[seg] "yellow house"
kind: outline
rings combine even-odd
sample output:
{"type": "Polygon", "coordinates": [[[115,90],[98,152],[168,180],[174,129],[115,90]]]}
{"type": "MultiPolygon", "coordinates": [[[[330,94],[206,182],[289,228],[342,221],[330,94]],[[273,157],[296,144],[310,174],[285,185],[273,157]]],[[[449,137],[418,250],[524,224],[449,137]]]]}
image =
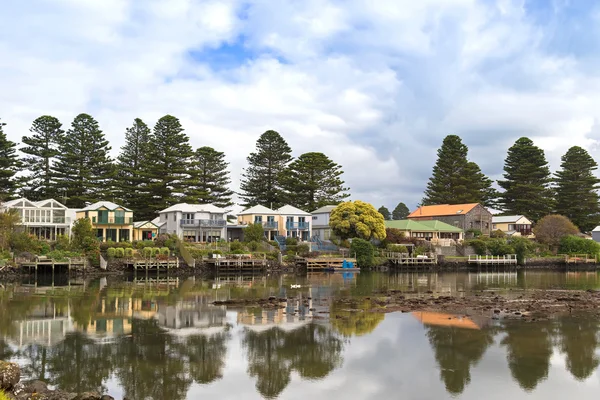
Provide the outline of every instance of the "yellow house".
{"type": "Polygon", "coordinates": [[[76,219],[88,218],[91,222],[93,227],[96,231],[96,237],[101,241],[107,241],[111,240],[116,242],[132,240],[134,227],[133,222],[133,211],[108,201],[102,201],[90,205],[76,212],[76,219]]]}
{"type": "Polygon", "coordinates": [[[135,241],[152,240],[158,236],[159,231],[159,227],[151,221],[141,221],[137,222],[134,222],[133,227],[133,240],[135,241]]]}
{"type": "Polygon", "coordinates": [[[310,240],[311,234],[311,225],[309,221],[312,216],[308,213],[289,205],[285,205],[277,210],[272,210],[261,205],[257,205],[247,209],[238,214],[238,224],[243,225],[258,223],[263,225],[266,238],[274,241],[276,236],[291,237],[306,241],[310,240]]]}
{"type": "Polygon", "coordinates": [[[508,235],[523,236],[527,237],[532,235],[532,222],[525,217],[521,215],[516,215],[512,216],[492,216],[492,231],[500,230],[508,235]]]}

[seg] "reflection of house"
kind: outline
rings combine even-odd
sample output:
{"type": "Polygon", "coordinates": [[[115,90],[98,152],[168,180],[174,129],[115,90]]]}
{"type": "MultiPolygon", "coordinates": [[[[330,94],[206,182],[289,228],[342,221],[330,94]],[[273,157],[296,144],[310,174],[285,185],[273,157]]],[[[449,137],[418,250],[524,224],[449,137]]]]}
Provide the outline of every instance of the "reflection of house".
{"type": "Polygon", "coordinates": [[[330,240],[331,236],[331,230],[329,225],[329,221],[332,210],[337,207],[334,205],[328,205],[311,212],[312,218],[312,232],[314,236],[318,236],[322,240],[330,240]]]}
{"type": "Polygon", "coordinates": [[[9,209],[13,209],[17,211],[21,218],[21,224],[26,228],[26,232],[42,240],[56,240],[58,235],[69,235],[74,211],[69,209],[57,201],[52,199],[35,202],[30,201],[24,198],[18,199],[0,204],[0,211],[5,211],[9,209]]]}
{"type": "Polygon", "coordinates": [[[13,339],[18,347],[22,347],[31,344],[35,344],[51,346],[56,344],[65,339],[66,334],[74,330],[74,326],[69,316],[70,311],[68,307],[64,310],[57,309],[56,305],[52,303],[49,303],[36,307],[24,320],[16,321],[13,325],[15,332],[13,339]]]}
{"type": "Polygon", "coordinates": [[[274,240],[276,236],[292,237],[307,241],[311,236],[311,224],[309,221],[311,214],[289,205],[285,205],[277,210],[273,210],[260,205],[249,208],[238,214],[238,222],[243,225],[254,224],[262,224],[268,240],[274,240]]]}
{"type": "Polygon", "coordinates": [[[301,300],[290,300],[281,304],[284,308],[270,309],[256,308],[240,310],[237,315],[237,322],[246,325],[255,327],[258,326],[271,327],[276,325],[282,327],[286,325],[304,322],[309,322],[313,318],[312,307],[312,298],[306,299],[306,303],[301,300]]]}
{"type": "Polygon", "coordinates": [[[101,241],[108,241],[110,240],[115,242],[132,240],[133,234],[133,212],[126,208],[111,202],[106,201],[102,201],[90,205],[76,212],[76,219],[88,218],[91,222],[92,226],[96,231],[96,237],[101,241]]]}
{"type": "Polygon", "coordinates": [[[392,221],[385,221],[386,228],[393,228],[402,231],[406,237],[413,238],[419,238],[430,241],[435,242],[447,240],[452,240],[456,241],[464,239],[463,229],[459,228],[437,220],[421,220],[417,221],[411,220],[394,220],[392,221]]]}
{"type": "Polygon", "coordinates": [[[160,216],[160,223],[165,225],[161,227],[161,233],[175,234],[180,238],[188,241],[201,242],[212,242],[226,237],[226,216],[227,210],[223,209],[211,204],[192,204],[180,203],[167,208],[159,212],[160,216]]]}
{"type": "Polygon", "coordinates": [[[474,321],[467,317],[462,317],[450,314],[441,313],[433,312],[413,312],[412,315],[425,325],[431,325],[449,327],[453,327],[469,329],[481,329],[474,321]]]}
{"type": "Polygon", "coordinates": [[[226,325],[226,308],[222,306],[216,306],[200,303],[196,301],[180,301],[175,305],[168,305],[159,307],[157,318],[161,326],[172,329],[197,328],[201,328],[220,327],[226,325]]]}
{"type": "Polygon", "coordinates": [[[470,230],[479,230],[485,235],[490,235],[492,226],[492,214],[482,205],[475,203],[469,204],[459,204],[449,205],[449,204],[425,206],[420,207],[409,215],[407,219],[418,221],[437,220],[461,229],[466,232],[470,230]]]}
{"type": "Polygon", "coordinates": [[[508,235],[523,236],[530,236],[532,233],[532,222],[525,217],[521,215],[517,215],[513,216],[492,216],[492,231],[500,230],[508,235]]]}

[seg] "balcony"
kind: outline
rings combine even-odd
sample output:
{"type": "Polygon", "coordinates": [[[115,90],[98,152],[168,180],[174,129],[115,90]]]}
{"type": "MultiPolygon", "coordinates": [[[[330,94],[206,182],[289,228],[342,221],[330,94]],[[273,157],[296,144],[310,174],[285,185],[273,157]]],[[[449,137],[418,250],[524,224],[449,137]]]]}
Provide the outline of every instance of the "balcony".
{"type": "Polygon", "coordinates": [[[267,222],[262,222],[264,229],[271,230],[278,230],[278,222],[276,221],[265,221],[267,222]]]}
{"type": "Polygon", "coordinates": [[[215,220],[209,219],[181,219],[180,222],[180,226],[185,227],[217,227],[221,228],[226,226],[226,219],[219,219],[215,220]]]}
{"type": "Polygon", "coordinates": [[[93,224],[104,225],[124,225],[133,224],[133,217],[112,217],[102,218],[92,217],[92,222],[93,224]]]}
{"type": "Polygon", "coordinates": [[[310,222],[296,222],[286,221],[286,230],[308,230],[310,226],[310,222]]]}

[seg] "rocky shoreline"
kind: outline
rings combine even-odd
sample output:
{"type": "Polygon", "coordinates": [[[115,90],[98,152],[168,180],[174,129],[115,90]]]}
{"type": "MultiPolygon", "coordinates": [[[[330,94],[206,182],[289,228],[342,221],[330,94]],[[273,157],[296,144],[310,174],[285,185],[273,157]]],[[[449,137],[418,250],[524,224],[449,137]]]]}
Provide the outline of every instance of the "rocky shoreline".
{"type": "Polygon", "coordinates": [[[0,393],[4,393],[9,399],[16,400],[114,400],[114,398],[108,395],[102,395],[95,392],[73,393],[65,392],[61,390],[50,390],[44,382],[40,381],[20,382],[21,376],[20,368],[17,364],[8,362],[0,361],[0,393]]]}

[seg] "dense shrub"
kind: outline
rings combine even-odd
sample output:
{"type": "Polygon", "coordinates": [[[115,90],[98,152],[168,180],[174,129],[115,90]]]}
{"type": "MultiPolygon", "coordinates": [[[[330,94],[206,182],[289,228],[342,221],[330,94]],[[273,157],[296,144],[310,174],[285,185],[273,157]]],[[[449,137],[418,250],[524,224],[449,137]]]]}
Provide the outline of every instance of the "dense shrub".
{"type": "Polygon", "coordinates": [[[81,253],[68,251],[58,250],[53,250],[46,255],[47,257],[60,262],[66,261],[69,258],[75,258],[80,257],[83,255],[81,253]]]}
{"type": "Polygon", "coordinates": [[[149,258],[153,256],[153,248],[151,247],[147,247],[143,249],[142,253],[145,258],[149,258]]]}
{"type": "Polygon", "coordinates": [[[133,244],[131,242],[125,241],[123,241],[116,244],[116,247],[125,249],[129,248],[133,248],[133,244]]]}
{"type": "Polygon", "coordinates": [[[268,242],[271,246],[278,248],[279,248],[279,243],[277,241],[273,240],[272,240],[268,242]]]}
{"type": "Polygon", "coordinates": [[[239,250],[234,250],[229,253],[233,254],[246,254],[247,252],[242,249],[237,249],[239,250]]]}
{"type": "Polygon", "coordinates": [[[277,251],[272,251],[274,252],[270,252],[266,253],[266,257],[268,260],[277,261],[279,260],[279,254],[281,254],[277,251]]]}
{"type": "Polygon", "coordinates": [[[293,252],[295,254],[296,254],[298,250],[298,246],[296,245],[286,245],[286,249],[285,247],[286,253],[293,252]]]}
{"type": "Polygon", "coordinates": [[[264,229],[262,223],[257,223],[253,224],[250,224],[243,229],[244,241],[247,242],[259,242],[263,240],[264,236],[264,229]]]}
{"type": "Polygon", "coordinates": [[[296,250],[299,255],[303,257],[305,257],[309,254],[310,250],[310,246],[307,244],[300,244],[296,246],[296,250]]]}
{"type": "Polygon", "coordinates": [[[119,247],[115,249],[115,257],[118,258],[124,258],[125,254],[125,249],[119,247]]]}
{"type": "Polygon", "coordinates": [[[154,247],[155,245],[154,241],[150,240],[145,240],[141,241],[137,241],[133,242],[133,247],[140,250],[147,247],[154,247]]]}
{"type": "Polygon", "coordinates": [[[395,244],[388,244],[386,248],[387,250],[391,252],[402,253],[408,253],[408,250],[406,246],[395,244]]]}
{"type": "Polygon", "coordinates": [[[506,233],[503,231],[498,229],[492,232],[491,231],[490,237],[495,238],[504,238],[506,237],[506,233]]]}
{"type": "Polygon", "coordinates": [[[158,251],[160,251],[160,255],[164,255],[169,256],[170,254],[170,248],[168,247],[163,247],[158,251]]]}
{"type": "Polygon", "coordinates": [[[572,255],[577,254],[594,256],[600,254],[600,244],[592,240],[580,237],[573,235],[568,235],[563,237],[560,241],[560,245],[559,250],[560,253],[572,255]]]}
{"type": "Polygon", "coordinates": [[[353,238],[350,248],[350,255],[355,257],[357,261],[357,265],[361,268],[368,268],[373,266],[375,261],[374,252],[374,247],[369,241],[358,238],[353,238]]]}
{"type": "Polygon", "coordinates": [[[285,257],[284,255],[283,261],[287,263],[293,263],[295,260],[295,255],[286,255],[285,257]]]}
{"type": "Polygon", "coordinates": [[[111,258],[115,258],[116,256],[116,248],[112,247],[108,248],[106,250],[107,257],[111,258]]]}
{"type": "Polygon", "coordinates": [[[285,240],[286,246],[294,246],[298,244],[298,240],[297,238],[287,237],[285,240]]]}
{"type": "Polygon", "coordinates": [[[160,248],[158,247],[153,247],[155,248],[151,248],[152,252],[152,256],[155,257],[159,255],[160,255],[160,248]]]}
{"type": "Polygon", "coordinates": [[[109,247],[110,248],[116,248],[118,244],[111,240],[107,240],[109,241],[101,242],[99,246],[101,251],[107,251],[109,247]]]}
{"type": "Polygon", "coordinates": [[[54,250],[62,251],[66,251],[70,250],[70,242],[68,236],[64,235],[58,235],[57,240],[53,243],[54,250]]]}
{"type": "Polygon", "coordinates": [[[247,246],[250,251],[257,251],[259,249],[260,243],[256,241],[252,241],[248,243],[247,246]]]}
{"type": "Polygon", "coordinates": [[[487,244],[484,240],[480,239],[474,239],[466,242],[466,245],[471,246],[474,250],[476,254],[482,256],[487,254],[487,244]]]}
{"type": "Polygon", "coordinates": [[[132,258],[134,254],[134,250],[131,248],[127,248],[123,250],[125,251],[125,257],[130,258],[132,258]]]}
{"type": "Polygon", "coordinates": [[[244,245],[240,242],[239,241],[235,241],[230,243],[230,251],[233,252],[237,251],[242,250],[244,249],[244,245]]]}
{"type": "Polygon", "coordinates": [[[402,231],[396,228],[386,228],[386,238],[384,242],[382,243],[391,244],[397,244],[402,243],[402,240],[405,239],[405,233],[402,231]]]}
{"type": "MultiPolygon", "coordinates": [[[[10,237],[10,246],[15,253],[26,252],[38,255],[42,254],[42,243],[34,237],[26,233],[22,232],[13,232],[10,237]]],[[[49,251],[49,247],[47,250],[49,251]]]]}

